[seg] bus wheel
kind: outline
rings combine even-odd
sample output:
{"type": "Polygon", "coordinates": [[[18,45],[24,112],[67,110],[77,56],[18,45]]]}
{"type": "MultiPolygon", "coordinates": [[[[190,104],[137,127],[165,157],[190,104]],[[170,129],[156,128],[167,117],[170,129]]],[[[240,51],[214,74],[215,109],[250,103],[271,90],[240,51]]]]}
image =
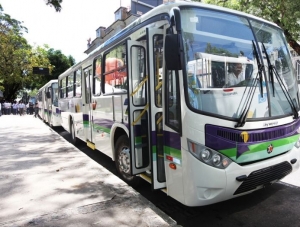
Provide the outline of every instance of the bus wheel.
{"type": "Polygon", "coordinates": [[[115,163],[117,171],[122,179],[127,183],[132,186],[137,186],[140,180],[140,178],[136,176],[132,176],[130,173],[130,154],[129,141],[127,136],[125,135],[121,135],[123,136],[119,137],[115,145],[116,158],[115,163]]]}
{"type": "Polygon", "coordinates": [[[76,138],[75,127],[75,126],[72,120],[71,121],[71,129],[70,127],[71,131],[72,142],[75,146],[78,142],[78,139],[76,138]]]}

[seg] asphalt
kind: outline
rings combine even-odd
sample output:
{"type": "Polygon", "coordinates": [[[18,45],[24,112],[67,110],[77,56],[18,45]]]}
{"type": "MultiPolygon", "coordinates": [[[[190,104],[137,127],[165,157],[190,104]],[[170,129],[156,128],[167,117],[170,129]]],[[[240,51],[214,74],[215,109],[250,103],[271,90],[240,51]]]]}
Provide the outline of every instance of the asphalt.
{"type": "Polygon", "coordinates": [[[156,207],[123,181],[100,165],[92,160],[71,144],[62,138],[54,131],[39,119],[29,115],[22,116],[2,115],[0,119],[0,157],[1,161],[0,170],[0,227],[35,226],[70,226],[121,227],[125,226],[154,227],[177,226],[175,221],[156,207]]]}

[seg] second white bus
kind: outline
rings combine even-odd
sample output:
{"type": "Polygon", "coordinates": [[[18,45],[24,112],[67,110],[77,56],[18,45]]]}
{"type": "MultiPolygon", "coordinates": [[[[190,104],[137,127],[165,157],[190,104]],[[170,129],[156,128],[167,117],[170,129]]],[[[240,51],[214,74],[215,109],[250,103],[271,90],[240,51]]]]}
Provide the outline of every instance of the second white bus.
{"type": "Polygon", "coordinates": [[[49,126],[53,127],[57,126],[61,126],[61,119],[60,110],[58,107],[58,80],[52,80],[47,83],[41,88],[39,90],[37,96],[37,101],[39,110],[38,114],[41,119],[45,122],[49,124],[49,126]]]}

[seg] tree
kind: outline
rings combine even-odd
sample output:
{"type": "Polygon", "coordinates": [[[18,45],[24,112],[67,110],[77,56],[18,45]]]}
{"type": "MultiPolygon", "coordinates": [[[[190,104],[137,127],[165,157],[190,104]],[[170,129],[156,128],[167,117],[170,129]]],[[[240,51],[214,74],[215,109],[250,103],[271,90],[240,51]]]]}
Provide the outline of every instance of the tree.
{"type": "Polygon", "coordinates": [[[10,100],[16,98],[17,94],[25,88],[30,89],[35,88],[39,82],[43,82],[39,75],[32,75],[32,66],[47,67],[53,69],[47,57],[47,53],[48,47],[31,47],[23,36],[23,32],[27,32],[27,28],[23,26],[21,22],[10,17],[10,15],[3,13],[3,9],[0,4],[0,77],[0,88],[4,93],[4,98],[10,100]]]}
{"type": "Polygon", "coordinates": [[[48,45],[38,46],[33,47],[28,44],[26,39],[23,36],[23,32],[27,32],[27,28],[23,26],[22,22],[20,22],[3,13],[3,9],[0,3],[0,83],[0,90],[4,91],[4,98],[10,100],[15,99],[17,95],[20,91],[38,89],[48,82],[50,80],[59,78],[57,77],[70,67],[76,63],[72,56],[66,56],[59,50],[50,49],[48,45]],[[50,69],[50,75],[37,75],[32,72],[33,67],[44,67],[50,69]]]}
{"type": "Polygon", "coordinates": [[[51,5],[49,6],[54,7],[57,12],[60,12],[62,7],[61,6],[62,0],[44,0],[46,3],[46,5],[51,5]]]}
{"type": "Polygon", "coordinates": [[[20,82],[23,71],[22,71],[25,64],[24,60],[27,54],[30,49],[30,45],[28,45],[27,41],[22,36],[23,32],[27,32],[27,30],[22,24],[22,23],[10,17],[10,15],[3,13],[3,9],[0,4],[0,60],[0,89],[4,91],[4,98],[11,98],[12,94],[19,90],[21,86],[20,82]]]}
{"type": "Polygon", "coordinates": [[[274,0],[204,0],[205,3],[213,4],[245,12],[265,19],[273,22],[282,28],[289,44],[300,56],[300,46],[297,40],[300,40],[300,5],[298,1],[292,0],[286,0],[282,1],[274,0]]]}
{"type": "Polygon", "coordinates": [[[63,54],[62,53],[60,50],[55,50],[52,48],[47,51],[47,56],[50,62],[54,67],[51,74],[51,77],[47,78],[50,79],[47,81],[54,79],[58,79],[58,76],[61,74],[73,65],[75,64],[75,60],[72,56],[68,56],[68,57],[63,54]]]}

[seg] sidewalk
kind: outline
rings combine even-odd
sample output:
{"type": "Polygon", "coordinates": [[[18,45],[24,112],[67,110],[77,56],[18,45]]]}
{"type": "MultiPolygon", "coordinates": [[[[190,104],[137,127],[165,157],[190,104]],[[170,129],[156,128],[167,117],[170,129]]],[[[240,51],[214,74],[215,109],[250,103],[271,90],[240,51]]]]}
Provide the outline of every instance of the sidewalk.
{"type": "Polygon", "coordinates": [[[52,130],[39,119],[35,118],[31,115],[22,116],[2,115],[0,119],[0,156],[1,160],[0,171],[0,226],[8,227],[13,226],[76,226],[80,227],[87,226],[101,226],[105,227],[126,226],[153,227],[176,226],[176,222],[171,219],[124,182],[97,163],[92,160],[52,130]]]}

